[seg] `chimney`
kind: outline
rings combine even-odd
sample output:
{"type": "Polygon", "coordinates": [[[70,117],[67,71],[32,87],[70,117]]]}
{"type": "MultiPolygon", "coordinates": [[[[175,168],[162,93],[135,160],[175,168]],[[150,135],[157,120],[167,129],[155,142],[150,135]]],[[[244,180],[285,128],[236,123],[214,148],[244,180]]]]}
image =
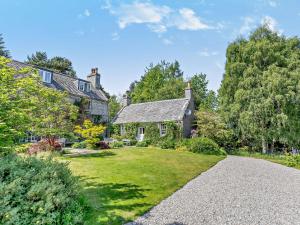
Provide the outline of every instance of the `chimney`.
{"type": "Polygon", "coordinates": [[[92,67],[91,72],[87,77],[87,79],[90,83],[91,81],[92,86],[97,89],[100,89],[101,85],[100,83],[100,79],[101,75],[98,72],[98,68],[93,68],[92,67]]]}
{"type": "Polygon", "coordinates": [[[129,93],[127,93],[123,95],[122,102],[121,103],[122,107],[125,107],[130,105],[131,104],[131,100],[128,94],[129,93]]]}
{"type": "Polygon", "coordinates": [[[193,97],[191,85],[190,81],[189,80],[187,87],[185,89],[185,98],[190,99],[194,98],[193,97]]]}

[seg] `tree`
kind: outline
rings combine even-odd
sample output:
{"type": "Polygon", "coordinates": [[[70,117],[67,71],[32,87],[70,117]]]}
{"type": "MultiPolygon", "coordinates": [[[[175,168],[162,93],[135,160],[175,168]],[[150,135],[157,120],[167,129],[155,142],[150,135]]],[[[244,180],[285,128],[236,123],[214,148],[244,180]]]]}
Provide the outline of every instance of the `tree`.
{"type": "Polygon", "coordinates": [[[121,108],[121,105],[119,100],[116,95],[112,95],[109,99],[108,105],[109,107],[109,115],[111,121],[117,114],[121,108]]]}
{"type": "Polygon", "coordinates": [[[206,74],[200,73],[201,74],[196,74],[190,78],[191,85],[193,92],[194,99],[196,108],[199,108],[201,103],[203,103],[204,100],[207,96],[207,91],[208,93],[207,86],[208,82],[206,78],[206,74]]]}
{"type": "Polygon", "coordinates": [[[86,139],[85,141],[90,148],[94,148],[97,143],[101,140],[100,138],[101,134],[103,134],[105,130],[105,127],[102,125],[97,125],[93,124],[90,120],[85,120],[83,124],[83,126],[76,126],[74,132],[78,134],[85,139],[86,139]]]}
{"type": "Polygon", "coordinates": [[[32,56],[27,56],[27,61],[25,61],[26,63],[40,67],[47,69],[49,69],[59,73],[61,73],[74,77],[76,77],[76,73],[73,68],[72,63],[69,59],[62,57],[57,56],[50,59],[48,59],[47,54],[46,52],[41,52],[37,51],[36,53],[31,55],[32,56]]]}
{"type": "Polygon", "coordinates": [[[33,110],[34,106],[38,107],[38,103],[35,97],[38,92],[40,88],[38,81],[40,77],[28,68],[20,70],[16,70],[13,68],[8,66],[8,64],[11,60],[4,57],[0,56],[0,117],[0,150],[9,149],[14,143],[16,138],[20,137],[27,130],[30,128],[30,123],[32,120],[31,113],[33,110]],[[16,74],[20,76],[16,80],[16,74]],[[19,74],[24,74],[22,76],[19,74]]]}
{"type": "Polygon", "coordinates": [[[176,61],[173,63],[168,63],[164,61],[156,65],[151,64],[146,70],[140,81],[134,82],[131,86],[132,91],[129,93],[131,97],[133,103],[147,102],[161,100],[178,98],[183,97],[183,91],[186,85],[183,78],[183,72],[181,71],[179,63],[176,61]]]}
{"type": "Polygon", "coordinates": [[[202,109],[204,109],[210,111],[216,111],[218,107],[218,99],[215,92],[213,90],[209,90],[206,95],[204,99],[202,101],[202,103],[201,103],[199,108],[202,109]]]}
{"type": "Polygon", "coordinates": [[[227,128],[226,124],[222,118],[216,111],[202,109],[196,112],[196,119],[197,131],[198,135],[202,137],[206,137],[211,139],[218,143],[221,146],[228,147],[228,142],[229,144],[232,138],[232,131],[227,128]]]}
{"type": "Polygon", "coordinates": [[[253,139],[257,144],[261,143],[264,154],[273,142],[279,142],[291,146],[299,146],[299,142],[300,128],[299,124],[300,108],[300,42],[299,38],[288,38],[279,35],[268,28],[268,25],[264,25],[253,32],[248,39],[239,39],[229,45],[227,49],[226,58],[226,70],[219,93],[220,101],[220,108],[229,126],[234,129],[237,136],[242,140],[253,139]]]}
{"type": "Polygon", "coordinates": [[[5,43],[3,39],[2,34],[0,34],[0,56],[7,57],[5,58],[10,58],[10,54],[9,49],[8,51],[5,47],[5,43]]]}
{"type": "Polygon", "coordinates": [[[34,68],[26,68],[19,70],[17,70],[12,67],[8,66],[10,59],[0,57],[0,113],[0,148],[9,148],[22,136],[28,131],[29,131],[36,135],[44,136],[48,139],[50,144],[52,144],[54,138],[68,132],[73,124],[71,119],[75,117],[77,108],[67,101],[66,94],[44,86],[38,73],[34,68]]]}
{"type": "Polygon", "coordinates": [[[72,104],[68,99],[68,93],[59,91],[49,88],[43,86],[36,97],[39,103],[38,107],[35,107],[32,114],[33,118],[33,125],[30,130],[35,135],[43,137],[47,141],[50,146],[54,146],[57,138],[62,137],[66,137],[71,136],[74,129],[74,125],[76,121],[78,114],[78,107],[72,104]]]}

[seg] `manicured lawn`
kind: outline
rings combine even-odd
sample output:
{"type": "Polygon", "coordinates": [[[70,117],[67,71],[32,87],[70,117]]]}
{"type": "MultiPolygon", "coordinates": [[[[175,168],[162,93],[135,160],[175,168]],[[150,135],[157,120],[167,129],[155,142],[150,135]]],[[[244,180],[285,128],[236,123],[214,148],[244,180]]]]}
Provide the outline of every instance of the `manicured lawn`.
{"type": "Polygon", "coordinates": [[[184,185],[190,180],[208,169],[224,158],[223,156],[213,156],[196,154],[188,152],[179,152],[172,150],[161,150],[153,148],[124,148],[118,150],[104,151],[92,155],[70,158],[65,157],[64,160],[70,161],[70,167],[74,174],[80,177],[81,182],[84,188],[84,193],[87,203],[90,207],[86,218],[87,224],[120,224],[134,219],[138,216],[144,213],[184,185]]]}

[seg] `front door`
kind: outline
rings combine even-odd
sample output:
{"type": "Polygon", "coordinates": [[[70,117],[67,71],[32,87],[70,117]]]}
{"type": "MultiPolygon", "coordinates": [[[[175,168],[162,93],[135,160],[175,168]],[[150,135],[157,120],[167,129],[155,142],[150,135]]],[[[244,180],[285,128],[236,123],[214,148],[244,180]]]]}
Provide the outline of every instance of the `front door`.
{"type": "Polygon", "coordinates": [[[138,141],[143,141],[144,137],[145,129],[144,127],[139,127],[138,130],[138,138],[137,136],[138,141]]]}

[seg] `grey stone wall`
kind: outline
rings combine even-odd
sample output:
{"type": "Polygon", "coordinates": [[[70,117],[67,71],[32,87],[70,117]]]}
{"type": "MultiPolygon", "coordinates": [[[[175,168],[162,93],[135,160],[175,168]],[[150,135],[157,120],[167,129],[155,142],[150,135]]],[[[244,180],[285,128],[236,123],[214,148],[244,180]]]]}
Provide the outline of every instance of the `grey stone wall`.
{"type": "Polygon", "coordinates": [[[91,109],[90,114],[93,115],[100,115],[102,116],[104,121],[108,121],[108,103],[106,102],[104,102],[96,100],[91,100],[91,109]]]}

